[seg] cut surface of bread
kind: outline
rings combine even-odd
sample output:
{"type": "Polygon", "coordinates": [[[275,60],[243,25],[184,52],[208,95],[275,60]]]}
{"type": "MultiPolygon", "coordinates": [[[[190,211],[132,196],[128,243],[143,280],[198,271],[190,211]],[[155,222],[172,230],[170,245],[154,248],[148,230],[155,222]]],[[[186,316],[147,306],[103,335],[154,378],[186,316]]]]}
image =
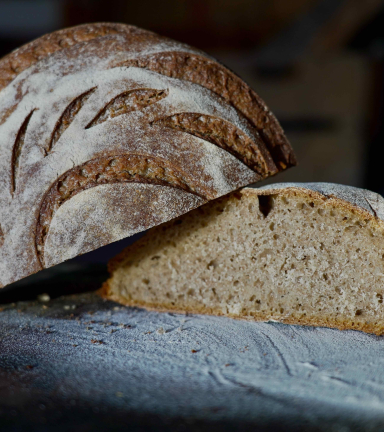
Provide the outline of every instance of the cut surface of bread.
{"type": "Polygon", "coordinates": [[[38,271],[171,219],[227,193],[270,176],[295,164],[294,154],[278,122],[257,94],[238,77],[215,60],[198,50],[133,26],[113,23],[95,23],[58,31],[40,38],[22,47],[0,60],[0,288],[38,271]]]}
{"type": "Polygon", "coordinates": [[[384,334],[384,199],[373,192],[351,187],[324,183],[298,184],[277,184],[258,189],[246,188],[209,203],[181,217],[152,229],[142,238],[111,261],[109,266],[111,277],[103,287],[102,295],[124,304],[162,310],[225,315],[236,318],[279,321],[284,323],[336,327],[340,329],[355,329],[378,334],[384,334]]]}

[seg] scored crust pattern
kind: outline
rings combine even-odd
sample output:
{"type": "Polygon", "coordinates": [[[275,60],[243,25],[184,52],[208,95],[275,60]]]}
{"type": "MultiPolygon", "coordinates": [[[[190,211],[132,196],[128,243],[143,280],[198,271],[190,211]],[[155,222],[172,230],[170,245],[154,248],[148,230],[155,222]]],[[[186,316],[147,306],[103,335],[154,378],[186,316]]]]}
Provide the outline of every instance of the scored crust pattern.
{"type": "Polygon", "coordinates": [[[261,155],[260,147],[255,144],[247,135],[232,124],[219,118],[197,113],[180,113],[153,122],[170,128],[180,130],[208,141],[228,151],[262,176],[275,171],[272,167],[267,165],[265,155],[261,155]]]}
{"type": "Polygon", "coordinates": [[[185,175],[164,160],[129,154],[131,155],[118,155],[95,159],[87,162],[81,166],[76,167],[62,175],[52,186],[45,196],[41,205],[36,232],[36,248],[40,262],[44,267],[44,245],[52,219],[57,210],[67,201],[80,192],[99,185],[124,182],[153,184],[174,187],[199,196],[206,200],[211,198],[209,192],[185,175]]]}
{"type": "Polygon", "coordinates": [[[26,132],[28,127],[29,122],[35,110],[32,110],[27,116],[21,126],[16,137],[14,146],[13,147],[12,161],[11,174],[11,190],[12,196],[16,190],[18,173],[22,149],[25,141],[26,132]]]}
{"type": "MultiPolygon", "coordinates": [[[[176,188],[197,196],[205,201],[215,198],[239,187],[259,180],[295,164],[294,155],[277,121],[257,95],[233,73],[198,51],[150,32],[126,25],[102,23],[81,26],[52,33],[28,44],[0,60],[0,126],[10,145],[0,143],[11,169],[3,165],[3,183],[7,189],[4,204],[20,212],[20,227],[13,229],[14,215],[1,212],[0,245],[7,260],[14,254],[24,263],[20,271],[17,259],[10,267],[0,261],[0,272],[10,272],[4,279],[6,285],[44,267],[44,247],[53,218],[62,205],[81,192],[103,184],[128,183],[145,183],[176,188]],[[143,113],[129,117],[131,112],[139,110],[143,113]],[[201,139],[223,150],[203,144],[201,139]]],[[[172,211],[176,213],[188,207],[180,202],[172,211]]],[[[185,198],[191,205],[193,198],[185,198]]]]}
{"type": "Polygon", "coordinates": [[[279,169],[283,169],[296,164],[296,159],[281,127],[259,96],[251,89],[237,76],[219,64],[202,56],[180,52],[163,52],[156,54],[145,56],[116,64],[115,67],[123,66],[144,68],[171,77],[193,82],[211,90],[225,99],[241,112],[259,132],[279,169]]]}
{"type": "Polygon", "coordinates": [[[45,152],[46,157],[52,150],[54,146],[66,129],[70,126],[74,119],[76,115],[80,110],[92,94],[96,89],[95,87],[91,89],[78,96],[70,103],[61,116],[57,123],[55,127],[49,144],[45,152]]]}
{"type": "Polygon", "coordinates": [[[88,129],[104,122],[112,118],[143,108],[159,101],[168,95],[168,90],[144,89],[135,89],[124,92],[113,99],[108,103],[86,127],[88,129]]]}
{"type": "MultiPolygon", "coordinates": [[[[52,186],[45,196],[41,206],[36,231],[36,249],[40,262],[44,267],[44,245],[52,218],[60,206],[77,194],[82,191],[101,184],[123,182],[148,183],[175,187],[198,195],[206,200],[214,198],[207,189],[203,190],[164,161],[152,158],[144,158],[133,154],[121,156],[111,156],[92,160],[63,174],[52,186]]],[[[219,118],[197,113],[182,113],[157,120],[152,123],[183,131],[210,142],[230,152],[263,177],[270,173],[270,169],[258,147],[249,137],[233,125],[219,118]]],[[[88,129],[110,119],[137,109],[141,109],[159,101],[168,95],[168,90],[144,89],[135,89],[123,93],[112,99],[84,129],[88,129]]],[[[53,131],[49,145],[45,152],[45,157],[49,154],[58,140],[73,121],[75,117],[91,95],[97,89],[95,87],[79,95],[69,104],[60,117],[53,131]]],[[[29,121],[34,111],[32,111],[23,122],[16,139],[15,149],[14,176],[17,172],[21,151],[29,121]]]]}

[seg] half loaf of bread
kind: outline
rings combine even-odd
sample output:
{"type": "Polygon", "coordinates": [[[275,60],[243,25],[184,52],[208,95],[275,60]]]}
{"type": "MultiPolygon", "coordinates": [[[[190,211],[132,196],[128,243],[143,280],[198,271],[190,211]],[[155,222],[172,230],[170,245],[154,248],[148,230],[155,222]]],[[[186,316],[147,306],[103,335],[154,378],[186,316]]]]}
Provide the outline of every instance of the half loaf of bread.
{"type": "Polygon", "coordinates": [[[176,217],[210,200],[276,173],[295,164],[295,158],[281,128],[262,100],[239,78],[223,66],[200,51],[150,32],[129,25],[101,23],[85,25],[52,33],[26,45],[0,60],[0,287],[33,273],[176,217]]]}
{"type": "Polygon", "coordinates": [[[164,310],[214,314],[247,319],[280,321],[286,323],[335,327],[341,329],[357,329],[378,334],[384,334],[384,199],[376,193],[351,187],[324,183],[298,184],[278,184],[258,189],[247,188],[216,200],[177,219],[152,229],[149,233],[110,262],[111,277],[103,289],[103,295],[124,304],[164,310]]]}

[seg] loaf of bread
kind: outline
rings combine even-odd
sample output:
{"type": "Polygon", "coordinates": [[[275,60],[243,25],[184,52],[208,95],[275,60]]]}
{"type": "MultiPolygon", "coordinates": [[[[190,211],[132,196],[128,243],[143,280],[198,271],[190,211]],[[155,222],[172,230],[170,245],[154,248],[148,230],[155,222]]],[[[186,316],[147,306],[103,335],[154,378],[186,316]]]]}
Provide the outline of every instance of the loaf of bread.
{"type": "Polygon", "coordinates": [[[285,323],[335,327],[341,329],[355,329],[384,335],[384,199],[373,192],[346,186],[323,183],[298,184],[278,184],[258,189],[246,188],[209,203],[181,217],[152,229],[142,238],[110,262],[111,277],[102,290],[103,295],[120,303],[162,310],[225,315],[232,317],[267,321],[274,320],[285,323]]]}
{"type": "Polygon", "coordinates": [[[19,49],[0,60],[0,287],[33,273],[176,217],[210,200],[276,173],[296,163],[293,152],[279,124],[260,98],[239,78],[219,63],[198,50],[132,26],[106,23],[85,25],[49,34],[19,49]]]}

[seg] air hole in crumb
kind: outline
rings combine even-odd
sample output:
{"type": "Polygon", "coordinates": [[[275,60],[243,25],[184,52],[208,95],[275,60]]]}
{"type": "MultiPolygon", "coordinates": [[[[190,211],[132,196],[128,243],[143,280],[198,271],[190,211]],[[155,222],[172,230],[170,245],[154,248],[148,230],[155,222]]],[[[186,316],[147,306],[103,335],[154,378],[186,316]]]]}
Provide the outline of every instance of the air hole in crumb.
{"type": "Polygon", "coordinates": [[[194,289],[190,289],[187,291],[187,295],[193,296],[195,293],[194,289]]]}
{"type": "Polygon", "coordinates": [[[275,226],[276,225],[272,222],[269,226],[270,230],[273,231],[275,226]]]}
{"type": "Polygon", "coordinates": [[[309,206],[313,208],[314,206],[314,202],[310,202],[309,205],[309,206]]]}
{"type": "Polygon", "coordinates": [[[213,269],[217,267],[218,264],[217,263],[215,260],[211,260],[207,265],[207,269],[210,269],[212,267],[213,269]]]}
{"type": "Polygon", "coordinates": [[[383,303],[383,295],[379,293],[377,293],[376,296],[378,299],[378,303],[383,303]]]}
{"type": "Polygon", "coordinates": [[[324,209],[318,209],[317,211],[319,215],[323,215],[324,213],[324,209]]]}
{"type": "Polygon", "coordinates": [[[237,286],[239,283],[238,279],[237,281],[236,279],[233,284],[235,286],[237,286]]]}
{"type": "Polygon", "coordinates": [[[355,316],[359,316],[363,314],[363,310],[361,309],[357,310],[356,309],[355,316]]]}
{"type": "Polygon", "coordinates": [[[255,295],[252,295],[249,300],[250,302],[251,300],[251,302],[255,300],[255,295]]]}
{"type": "Polygon", "coordinates": [[[241,200],[242,196],[242,194],[237,192],[233,193],[233,195],[237,200],[241,200]]]}
{"type": "Polygon", "coordinates": [[[269,214],[273,208],[273,196],[269,195],[261,195],[258,197],[259,201],[259,210],[263,215],[265,219],[269,214]]]}
{"type": "Polygon", "coordinates": [[[280,308],[280,313],[284,313],[284,308],[280,308]]]}
{"type": "Polygon", "coordinates": [[[278,240],[279,238],[279,237],[276,233],[273,237],[274,240],[278,240]]]}
{"type": "Polygon", "coordinates": [[[150,281],[148,280],[150,279],[143,279],[142,282],[147,285],[148,285],[150,281]]]}

